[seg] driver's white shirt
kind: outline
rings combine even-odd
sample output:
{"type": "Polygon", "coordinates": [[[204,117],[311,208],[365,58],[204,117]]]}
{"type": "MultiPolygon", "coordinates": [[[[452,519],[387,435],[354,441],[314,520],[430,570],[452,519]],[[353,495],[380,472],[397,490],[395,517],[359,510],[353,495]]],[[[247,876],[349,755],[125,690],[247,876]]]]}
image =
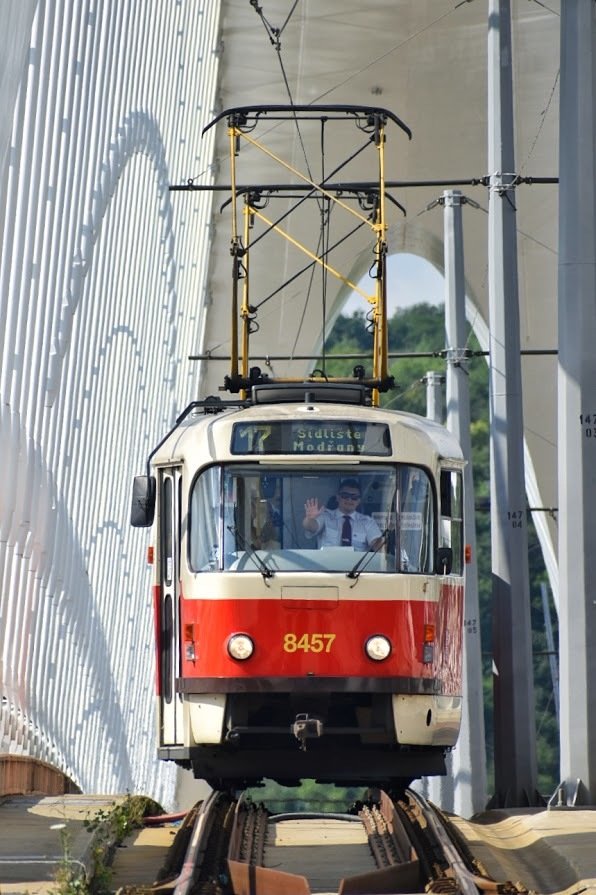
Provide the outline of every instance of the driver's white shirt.
{"type": "Polygon", "coordinates": [[[341,546],[341,541],[344,516],[349,516],[352,526],[352,547],[356,550],[368,550],[372,542],[383,534],[373,518],[364,514],[357,512],[350,514],[344,514],[338,509],[331,510],[325,507],[316,520],[318,528],[316,532],[305,531],[306,537],[311,538],[318,537],[318,547],[335,546],[341,546]]]}

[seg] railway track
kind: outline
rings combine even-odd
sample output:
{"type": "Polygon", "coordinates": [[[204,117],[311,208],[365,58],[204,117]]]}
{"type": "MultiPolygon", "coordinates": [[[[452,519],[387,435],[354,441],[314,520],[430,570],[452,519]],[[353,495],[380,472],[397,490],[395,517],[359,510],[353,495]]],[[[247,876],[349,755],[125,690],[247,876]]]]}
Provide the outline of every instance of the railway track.
{"type": "Polygon", "coordinates": [[[525,888],[509,883],[498,883],[488,878],[476,864],[455,829],[441,812],[410,790],[395,804],[384,792],[377,792],[369,802],[356,804],[350,813],[335,814],[312,812],[271,814],[265,807],[242,796],[235,798],[225,792],[214,792],[200,805],[186,829],[183,858],[178,857],[167,878],[161,881],[157,890],[164,895],[330,895],[369,895],[373,893],[436,893],[440,895],[475,895],[481,892],[515,895],[526,892],[525,888]]]}

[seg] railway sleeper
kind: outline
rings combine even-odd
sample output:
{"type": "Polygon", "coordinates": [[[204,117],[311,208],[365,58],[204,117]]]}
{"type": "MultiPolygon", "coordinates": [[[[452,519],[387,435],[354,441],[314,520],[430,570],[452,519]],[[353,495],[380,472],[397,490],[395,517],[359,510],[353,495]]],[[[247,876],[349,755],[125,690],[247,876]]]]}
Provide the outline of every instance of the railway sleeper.
{"type": "Polygon", "coordinates": [[[356,815],[336,815],[308,813],[269,816],[264,807],[238,802],[235,818],[236,828],[229,843],[228,863],[231,891],[236,895],[251,893],[255,895],[310,895],[311,891],[321,891],[321,879],[313,880],[320,871],[313,865],[316,848],[325,842],[329,850],[348,848],[352,856],[358,835],[353,825],[362,830],[360,837],[369,857],[364,863],[374,868],[340,878],[341,870],[347,862],[336,863],[332,874],[336,878],[323,887],[329,892],[329,884],[342,895],[358,895],[366,893],[402,893],[423,892],[425,880],[421,877],[420,864],[412,848],[408,846],[405,830],[400,822],[390,799],[382,792],[379,804],[359,805],[356,815]],[[281,859],[282,847],[274,847],[270,839],[283,840],[285,835],[293,863],[301,862],[310,868],[308,874],[291,872],[266,865],[268,860],[288,868],[288,862],[281,859]],[[262,854],[262,859],[257,863],[247,860],[247,855],[262,854]],[[284,824],[294,825],[290,834],[281,832],[284,824]],[[253,835],[258,835],[259,845],[246,841],[253,835]],[[335,830],[331,832],[322,825],[336,822],[335,830]],[[299,824],[306,825],[310,832],[305,833],[299,824]],[[342,828],[348,832],[337,834],[342,828]]]}

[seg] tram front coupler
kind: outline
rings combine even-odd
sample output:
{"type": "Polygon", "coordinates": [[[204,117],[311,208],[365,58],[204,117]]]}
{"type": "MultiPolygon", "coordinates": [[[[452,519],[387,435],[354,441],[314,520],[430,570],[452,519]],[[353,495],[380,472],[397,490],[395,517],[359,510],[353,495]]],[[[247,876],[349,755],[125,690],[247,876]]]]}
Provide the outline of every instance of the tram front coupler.
{"type": "Polygon", "coordinates": [[[299,742],[301,750],[306,751],[306,743],[307,739],[318,738],[322,736],[324,731],[323,720],[317,717],[311,716],[307,713],[299,713],[291,726],[291,730],[293,734],[299,742]]]}

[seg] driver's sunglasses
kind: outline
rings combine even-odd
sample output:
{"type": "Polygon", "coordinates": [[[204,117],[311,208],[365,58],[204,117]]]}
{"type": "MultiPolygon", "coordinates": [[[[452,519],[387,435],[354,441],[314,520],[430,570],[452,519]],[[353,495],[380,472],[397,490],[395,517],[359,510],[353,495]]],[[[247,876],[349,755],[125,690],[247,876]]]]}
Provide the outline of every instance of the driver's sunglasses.
{"type": "Polygon", "coordinates": [[[343,491],[339,491],[338,494],[339,497],[345,499],[355,501],[360,499],[360,494],[356,493],[343,491]]]}

